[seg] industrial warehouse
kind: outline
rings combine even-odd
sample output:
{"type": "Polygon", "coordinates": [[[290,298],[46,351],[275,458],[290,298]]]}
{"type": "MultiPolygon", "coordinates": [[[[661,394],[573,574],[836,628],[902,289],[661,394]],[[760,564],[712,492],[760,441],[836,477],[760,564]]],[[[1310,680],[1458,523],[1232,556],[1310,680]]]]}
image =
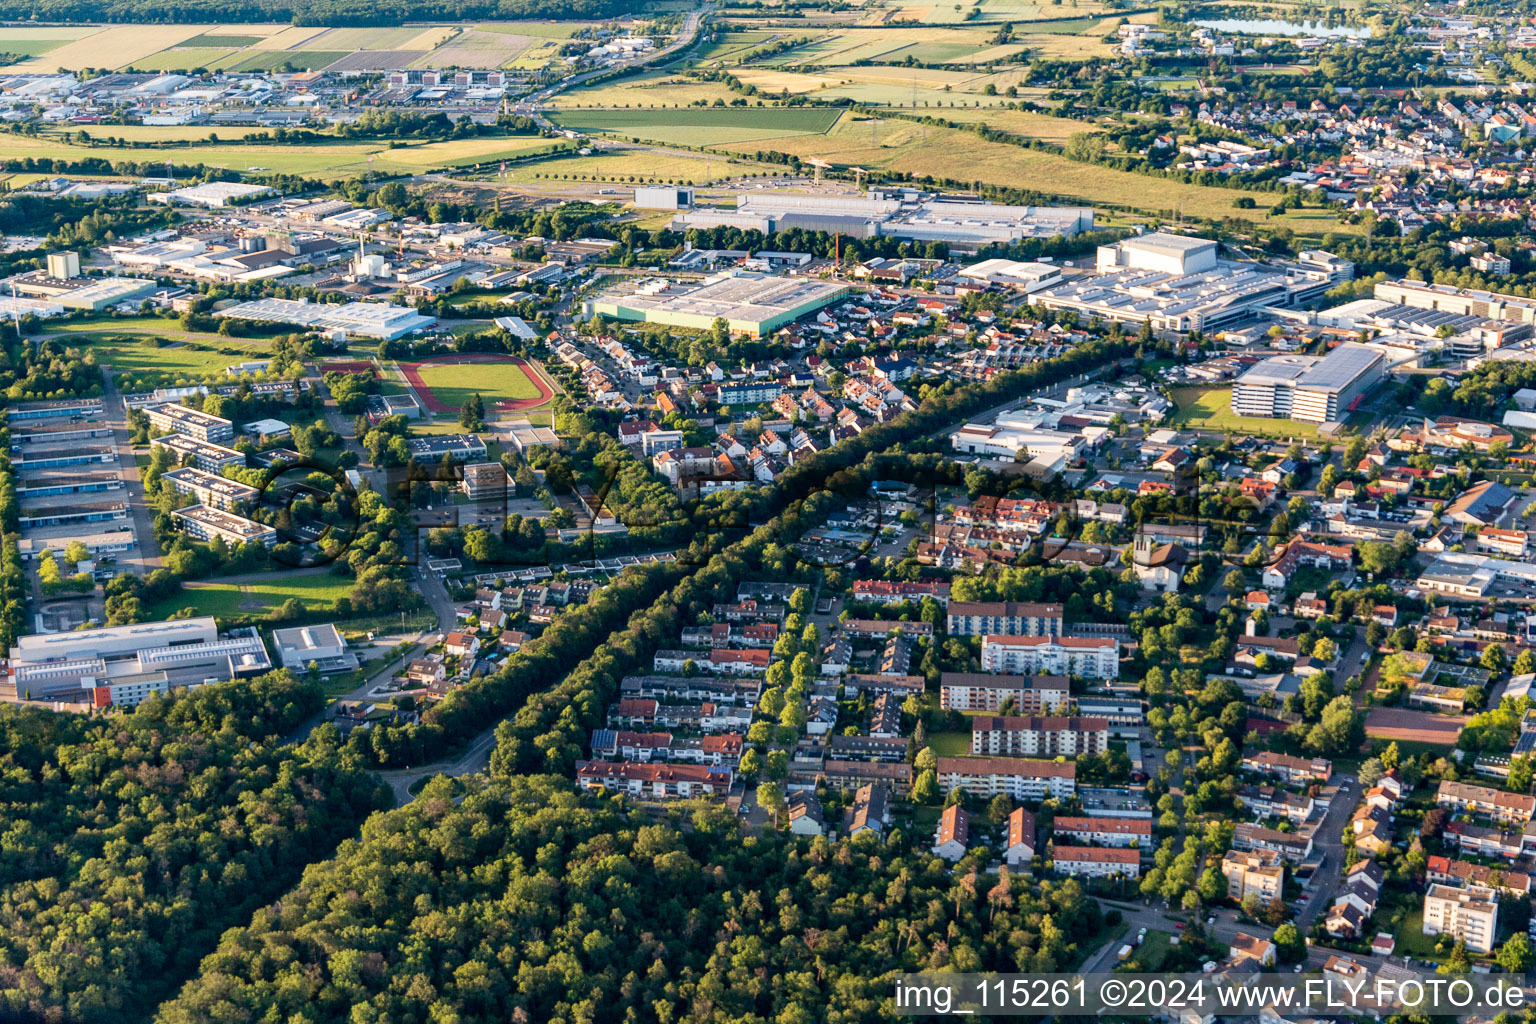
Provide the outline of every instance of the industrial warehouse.
{"type": "Polygon", "coordinates": [[[342,304],[312,303],[305,299],[296,300],[267,298],[237,304],[219,312],[215,316],[261,322],[292,324],[305,329],[386,340],[392,340],[423,331],[437,323],[436,317],[420,314],[414,309],[385,302],[354,302],[342,304]]]}
{"type": "Polygon", "coordinates": [[[1253,366],[1236,381],[1231,398],[1231,410],[1238,415],[1290,419],[1320,423],[1337,421],[1384,376],[1386,359],[1382,353],[1365,345],[1344,343],[1324,357],[1293,354],[1274,355],[1253,366]]]}
{"type": "Polygon", "coordinates": [[[586,317],[595,315],[709,331],[717,320],[725,320],[731,332],[757,338],[829,305],[848,293],[848,285],[806,278],[774,277],[753,273],[719,274],[694,287],[658,278],[648,280],[632,291],[599,297],[586,302],[586,317]]]}
{"type": "Polygon", "coordinates": [[[968,197],[945,197],[910,189],[871,189],[865,199],[848,196],[826,197],[790,194],[738,194],[736,208],[697,208],[679,213],[672,221],[672,230],[683,231],[693,228],[732,227],[769,234],[792,229],[823,231],[857,239],[882,236],[948,244],[952,248],[969,250],[1031,238],[1069,237],[1094,228],[1094,214],[1090,208],[1014,206],[984,202],[968,197]]]}
{"type": "Polygon", "coordinates": [[[1134,325],[1149,323],[1153,330],[1185,332],[1227,326],[1258,315],[1267,308],[1289,308],[1317,298],[1332,287],[1353,277],[1353,264],[1323,252],[1304,253],[1296,262],[1271,265],[1217,259],[1217,242],[1159,232],[1131,238],[1098,249],[1095,272],[1035,291],[1031,301],[1050,310],[1072,310],[1084,316],[1134,325]]]}

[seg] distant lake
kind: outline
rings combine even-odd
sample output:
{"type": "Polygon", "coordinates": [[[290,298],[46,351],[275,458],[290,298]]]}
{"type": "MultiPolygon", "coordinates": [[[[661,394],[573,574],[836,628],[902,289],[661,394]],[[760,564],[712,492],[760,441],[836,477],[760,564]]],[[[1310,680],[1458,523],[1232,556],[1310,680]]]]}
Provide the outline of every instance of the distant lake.
{"type": "Polygon", "coordinates": [[[1277,36],[1306,36],[1326,38],[1369,38],[1371,31],[1369,27],[1328,26],[1324,22],[1241,19],[1213,19],[1209,20],[1195,20],[1193,24],[1230,33],[1277,36]]]}

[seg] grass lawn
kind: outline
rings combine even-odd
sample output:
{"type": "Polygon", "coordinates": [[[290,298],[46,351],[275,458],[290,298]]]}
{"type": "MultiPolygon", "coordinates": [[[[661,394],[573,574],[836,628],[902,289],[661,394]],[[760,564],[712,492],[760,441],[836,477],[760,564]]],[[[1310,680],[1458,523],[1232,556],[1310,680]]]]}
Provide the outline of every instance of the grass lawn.
{"type": "Polygon", "coordinates": [[[1294,421],[1240,416],[1233,413],[1230,408],[1232,388],[1172,388],[1171,396],[1177,407],[1171,422],[1177,428],[1190,428],[1214,431],[1240,432],[1244,434],[1272,437],[1296,437],[1317,438],[1316,425],[1294,421]]]}
{"type": "Polygon", "coordinates": [[[933,733],[928,736],[928,745],[934,752],[936,756],[949,757],[969,756],[971,749],[971,733],[956,731],[933,733]]]}
{"type": "Polygon", "coordinates": [[[230,618],[257,615],[282,604],[290,598],[298,598],[308,609],[327,610],[333,607],[337,599],[349,595],[355,584],[351,578],[334,576],[324,572],[306,575],[291,573],[271,573],[269,579],[257,579],[251,582],[209,580],[186,582],[182,592],[146,608],[148,619],[159,620],[188,607],[196,608],[196,614],[230,618]]]}
{"type": "Polygon", "coordinates": [[[512,400],[537,398],[540,392],[522,369],[514,364],[477,364],[470,364],[423,367],[419,371],[423,381],[445,405],[457,408],[473,394],[479,393],[489,406],[492,399],[512,400]]]}
{"type": "Polygon", "coordinates": [[[1422,929],[1423,917],[1422,906],[1410,912],[1396,936],[1397,942],[1394,955],[1399,956],[1408,955],[1416,958],[1440,961],[1444,956],[1435,949],[1437,937],[1423,934],[1422,929]]]}
{"type": "Polygon", "coordinates": [[[99,363],[111,366],[115,373],[136,376],[150,374],[195,377],[221,372],[227,367],[251,358],[251,351],[225,354],[172,341],[157,348],[146,339],[141,342],[123,340],[93,341],[88,338],[60,339],[71,345],[84,344],[95,351],[99,363]]]}

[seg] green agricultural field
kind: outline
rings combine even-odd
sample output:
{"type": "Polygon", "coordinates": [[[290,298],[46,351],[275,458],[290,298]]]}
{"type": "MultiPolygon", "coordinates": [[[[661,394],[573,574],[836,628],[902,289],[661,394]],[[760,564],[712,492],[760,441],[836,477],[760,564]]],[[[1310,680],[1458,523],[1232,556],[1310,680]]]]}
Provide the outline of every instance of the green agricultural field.
{"type": "Polygon", "coordinates": [[[206,68],[211,69],[237,51],[230,48],[220,48],[199,47],[170,49],[135,60],[132,65],[134,69],[142,71],[185,71],[198,68],[206,68]]]}
{"type": "Polygon", "coordinates": [[[737,97],[722,83],[697,81],[687,77],[660,72],[647,72],[558,94],[550,101],[554,107],[686,107],[700,100],[711,103],[717,99],[727,102],[737,97]]]}
{"type": "Polygon", "coordinates": [[[470,364],[422,367],[419,372],[422,380],[442,403],[457,409],[473,394],[480,393],[488,408],[494,401],[534,399],[541,393],[521,367],[508,363],[474,363],[470,364]]]}
{"type": "Polygon", "coordinates": [[[163,619],[188,607],[195,609],[196,615],[211,615],[225,619],[257,616],[295,597],[311,610],[324,611],[332,609],[339,598],[349,595],[355,584],[351,579],[333,576],[327,571],[309,574],[290,572],[270,574],[270,578],[246,577],[229,581],[194,581],[185,583],[182,592],[149,606],[145,611],[148,619],[163,619]]]}
{"type": "Polygon", "coordinates": [[[542,182],[563,181],[659,182],[663,183],[702,184],[748,174],[782,173],[782,168],[772,168],[749,158],[735,158],[706,154],[692,155],[634,150],[621,150],[524,164],[509,169],[505,176],[494,176],[496,180],[517,184],[536,186],[542,182]]]}
{"type": "Polygon", "coordinates": [[[337,61],[354,51],[324,51],[285,50],[281,51],[256,51],[228,67],[232,71],[273,71],[288,68],[297,71],[319,70],[337,61]]]}
{"type": "Polygon", "coordinates": [[[43,55],[72,41],[68,39],[24,39],[2,38],[0,42],[0,53],[26,57],[43,55]]]}
{"type": "Polygon", "coordinates": [[[186,47],[241,48],[257,45],[267,37],[263,36],[207,33],[188,40],[182,45],[186,47]]]}
{"type": "Polygon", "coordinates": [[[1316,425],[1286,420],[1240,416],[1233,413],[1230,407],[1232,392],[1231,387],[1221,388],[1188,387],[1172,389],[1171,396],[1176,406],[1171,422],[1174,427],[1221,432],[1228,432],[1275,437],[1302,437],[1315,438],[1317,433],[1316,425]]]}
{"type": "Polygon", "coordinates": [[[660,110],[589,110],[560,112],[553,118],[562,126],[581,131],[647,139],[665,144],[708,146],[826,132],[836,121],[841,111],[809,108],[683,108],[660,110]]]}

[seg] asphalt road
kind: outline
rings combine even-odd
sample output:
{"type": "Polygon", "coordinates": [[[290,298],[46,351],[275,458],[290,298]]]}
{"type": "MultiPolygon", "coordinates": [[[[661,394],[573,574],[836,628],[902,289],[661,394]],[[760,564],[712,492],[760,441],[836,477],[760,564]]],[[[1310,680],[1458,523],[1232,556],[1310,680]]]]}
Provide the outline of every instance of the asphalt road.
{"type": "Polygon", "coordinates": [[[163,565],[163,560],[153,529],[153,521],[147,509],[146,497],[131,443],[125,404],[113,381],[110,367],[102,366],[104,384],[103,415],[114,431],[113,440],[118,457],[117,468],[126,488],[130,517],[135,533],[137,548],[135,552],[118,556],[118,567],[125,569],[136,568],[144,576],[163,565]]]}

